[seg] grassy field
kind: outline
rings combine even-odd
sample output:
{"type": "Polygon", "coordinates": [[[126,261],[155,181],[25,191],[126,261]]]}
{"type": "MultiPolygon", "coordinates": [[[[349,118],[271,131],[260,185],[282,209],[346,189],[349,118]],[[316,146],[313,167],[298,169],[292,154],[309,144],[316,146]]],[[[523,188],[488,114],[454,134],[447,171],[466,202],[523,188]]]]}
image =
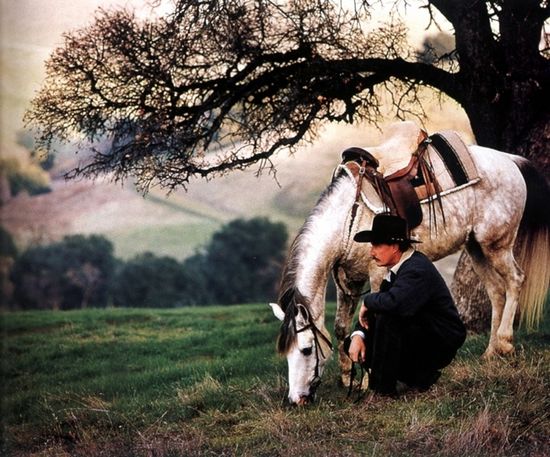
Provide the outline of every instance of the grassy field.
{"type": "MultiPolygon", "coordinates": [[[[358,403],[346,398],[346,389],[338,386],[338,371],[334,358],[329,364],[315,404],[307,408],[290,408],[284,405],[286,382],[286,361],[275,353],[274,344],[279,325],[266,305],[244,305],[240,306],[158,310],[116,309],[63,312],[23,312],[2,314],[2,455],[13,456],[287,456],[404,455],[479,456],[541,456],[550,454],[550,330],[547,319],[538,333],[517,333],[517,352],[509,358],[485,362],[479,360],[487,340],[485,336],[470,336],[455,362],[447,368],[437,386],[425,394],[406,393],[397,401],[365,395],[358,403]]],[[[330,306],[328,318],[332,323],[334,307],[330,306]]]]}

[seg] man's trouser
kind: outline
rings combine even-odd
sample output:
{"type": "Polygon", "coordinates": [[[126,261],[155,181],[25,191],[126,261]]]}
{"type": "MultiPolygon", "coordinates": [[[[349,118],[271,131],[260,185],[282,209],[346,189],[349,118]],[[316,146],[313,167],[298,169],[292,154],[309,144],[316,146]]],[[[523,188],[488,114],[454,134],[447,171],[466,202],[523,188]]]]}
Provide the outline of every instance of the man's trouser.
{"type": "MultiPolygon", "coordinates": [[[[456,349],[448,347],[441,339],[431,335],[427,327],[413,318],[404,318],[368,311],[367,318],[369,325],[367,330],[363,329],[367,351],[366,360],[362,367],[369,369],[369,387],[382,394],[395,394],[397,379],[412,387],[418,388],[422,390],[429,388],[438,378],[440,374],[439,370],[449,364],[456,354],[456,349]]],[[[346,342],[346,353],[350,342],[346,342]]]]}

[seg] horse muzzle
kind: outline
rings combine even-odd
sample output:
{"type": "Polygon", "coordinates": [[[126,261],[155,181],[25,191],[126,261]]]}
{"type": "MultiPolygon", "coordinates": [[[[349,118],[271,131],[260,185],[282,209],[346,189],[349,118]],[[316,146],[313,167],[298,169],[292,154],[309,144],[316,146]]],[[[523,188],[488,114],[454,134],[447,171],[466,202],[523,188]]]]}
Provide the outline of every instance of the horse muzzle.
{"type": "Polygon", "coordinates": [[[320,378],[316,378],[310,386],[309,393],[306,395],[299,395],[298,399],[294,400],[289,397],[289,401],[291,405],[301,406],[305,406],[310,404],[314,402],[315,398],[316,391],[321,382],[320,378]]]}
{"type": "Polygon", "coordinates": [[[298,400],[293,404],[296,406],[306,406],[313,403],[315,399],[315,395],[316,394],[312,393],[306,396],[300,396],[298,400]]]}

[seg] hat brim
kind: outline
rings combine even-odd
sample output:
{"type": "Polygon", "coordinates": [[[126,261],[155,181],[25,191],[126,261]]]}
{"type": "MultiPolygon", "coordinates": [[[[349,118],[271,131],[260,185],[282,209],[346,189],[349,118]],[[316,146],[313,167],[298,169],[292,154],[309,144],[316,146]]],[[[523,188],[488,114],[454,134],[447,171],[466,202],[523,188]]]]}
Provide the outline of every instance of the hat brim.
{"type": "Polygon", "coordinates": [[[380,244],[392,244],[404,242],[415,243],[420,243],[422,242],[414,239],[401,238],[391,237],[386,237],[374,234],[371,230],[367,230],[356,233],[354,237],[354,241],[359,242],[368,242],[380,244]]]}

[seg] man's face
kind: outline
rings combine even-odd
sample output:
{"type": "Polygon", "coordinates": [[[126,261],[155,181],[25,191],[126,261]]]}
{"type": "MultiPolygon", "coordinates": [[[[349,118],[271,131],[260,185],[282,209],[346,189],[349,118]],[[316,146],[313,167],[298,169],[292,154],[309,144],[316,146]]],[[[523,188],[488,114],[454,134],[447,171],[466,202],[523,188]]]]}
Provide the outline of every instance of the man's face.
{"type": "Polygon", "coordinates": [[[401,252],[399,249],[398,244],[385,244],[371,243],[371,255],[376,264],[381,267],[385,267],[390,268],[397,264],[401,257],[401,252]]]}

